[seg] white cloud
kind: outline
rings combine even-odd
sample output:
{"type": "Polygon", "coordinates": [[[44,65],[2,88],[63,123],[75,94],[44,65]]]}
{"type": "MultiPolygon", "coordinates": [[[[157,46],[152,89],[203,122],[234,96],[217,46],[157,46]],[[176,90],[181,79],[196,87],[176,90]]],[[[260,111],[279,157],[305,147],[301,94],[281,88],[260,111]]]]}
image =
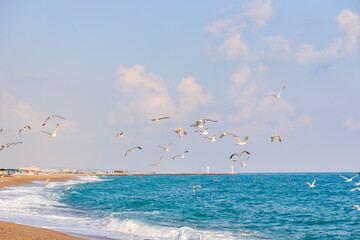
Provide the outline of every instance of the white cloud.
{"type": "Polygon", "coordinates": [[[241,40],[242,31],[247,27],[260,27],[264,26],[269,19],[273,16],[274,12],[271,6],[271,0],[255,0],[242,5],[242,10],[239,14],[232,17],[228,19],[222,19],[214,21],[211,25],[205,27],[204,31],[208,32],[214,35],[222,35],[222,40],[220,45],[216,48],[221,54],[225,54],[226,58],[230,60],[234,60],[240,57],[246,58],[248,55],[249,50],[245,42],[241,40]]]}
{"type": "Polygon", "coordinates": [[[237,72],[233,73],[231,77],[231,81],[235,84],[231,86],[228,93],[230,97],[235,97],[238,95],[237,90],[240,88],[249,81],[251,75],[251,71],[249,67],[248,66],[244,64],[245,65],[238,66],[237,72]]]}
{"type": "Polygon", "coordinates": [[[260,63],[258,67],[255,69],[254,70],[254,71],[259,73],[263,73],[267,71],[268,71],[268,66],[264,65],[265,64],[260,63]]]}
{"type": "Polygon", "coordinates": [[[263,97],[266,92],[264,86],[253,81],[249,81],[250,73],[248,73],[247,81],[237,87],[235,83],[229,90],[229,97],[232,98],[235,103],[241,110],[227,116],[227,120],[235,124],[233,129],[238,132],[249,134],[257,135],[288,132],[309,123],[311,120],[309,116],[305,114],[298,116],[295,111],[295,107],[288,103],[283,97],[279,99],[263,97]]]}
{"type": "Polygon", "coordinates": [[[188,77],[183,79],[180,83],[177,88],[180,94],[179,103],[179,109],[178,111],[182,114],[187,114],[193,111],[199,107],[200,105],[204,105],[210,102],[212,97],[209,93],[204,93],[202,87],[198,84],[195,82],[195,78],[191,77],[188,77]]]}
{"type": "Polygon", "coordinates": [[[126,68],[121,65],[118,69],[119,78],[116,82],[116,84],[121,93],[121,99],[115,110],[110,113],[108,117],[111,124],[114,124],[120,122],[130,123],[139,122],[146,122],[155,117],[159,117],[167,115],[173,116],[176,114],[185,117],[200,106],[208,103],[211,99],[210,93],[204,93],[202,87],[196,83],[195,78],[192,77],[184,78],[177,87],[180,96],[178,99],[174,99],[170,96],[167,88],[162,78],[159,76],[150,72],[146,72],[143,66],[137,65],[130,68],[126,68]]]}
{"type": "Polygon", "coordinates": [[[352,117],[348,117],[345,121],[345,123],[344,123],[346,127],[350,130],[360,130],[360,121],[356,122],[357,121],[354,121],[352,117]]]}
{"type": "Polygon", "coordinates": [[[287,40],[283,38],[284,37],[280,34],[276,36],[264,37],[260,37],[259,39],[264,42],[268,44],[271,51],[274,52],[286,52],[290,51],[290,46],[287,40]]]}
{"type": "Polygon", "coordinates": [[[240,34],[236,33],[228,37],[219,47],[219,49],[221,52],[225,52],[227,59],[233,60],[238,58],[240,56],[246,57],[248,53],[248,49],[247,45],[243,42],[241,41],[240,34]]]}
{"type": "Polygon", "coordinates": [[[343,36],[334,40],[332,44],[323,50],[319,51],[314,51],[314,46],[307,44],[302,44],[300,49],[296,56],[297,61],[301,63],[305,63],[324,60],[330,58],[337,58],[346,56],[351,54],[357,51],[357,47],[358,39],[360,35],[360,22],[358,14],[349,10],[343,10],[335,20],[338,25],[339,29],[345,32],[343,36]]]}

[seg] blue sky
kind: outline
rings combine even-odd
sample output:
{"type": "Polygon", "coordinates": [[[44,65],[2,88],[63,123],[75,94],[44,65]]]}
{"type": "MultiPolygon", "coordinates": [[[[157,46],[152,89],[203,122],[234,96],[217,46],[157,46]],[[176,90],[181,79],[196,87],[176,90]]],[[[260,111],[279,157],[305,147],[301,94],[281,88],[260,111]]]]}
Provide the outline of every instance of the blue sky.
{"type": "Polygon", "coordinates": [[[207,165],[214,172],[229,171],[232,164],[237,172],[358,171],[360,164],[357,151],[360,136],[359,89],[360,64],[359,51],[360,23],[360,3],[356,1],[208,1],[184,2],[108,1],[104,4],[97,1],[65,1],[59,2],[37,1],[0,1],[0,128],[4,129],[0,136],[0,144],[22,140],[24,144],[2,150],[0,158],[4,168],[35,165],[45,168],[119,169],[143,172],[182,172],[205,171],[207,165]],[[201,118],[218,119],[219,123],[206,123],[211,135],[230,131],[241,137],[250,136],[246,146],[235,146],[235,140],[228,136],[211,144],[188,126],[201,118]],[[252,152],[247,166],[243,168],[228,159],[231,154],[243,150],[252,152]],[[45,128],[40,125],[51,114],[63,115],[67,120],[51,120],[45,128]],[[180,140],[172,130],[178,127],[184,127],[190,134],[180,140]],[[57,138],[51,139],[40,131],[53,131],[58,121],[60,125],[57,138]],[[283,143],[269,143],[272,134],[282,135],[283,143]],[[169,115],[171,119],[158,123],[149,122],[151,118],[159,117],[169,115]],[[124,152],[137,144],[144,149],[130,153],[125,159],[124,152]],[[34,129],[18,137],[18,130],[28,124],[34,129]],[[186,150],[190,152],[184,159],[172,160],[173,156],[186,150]],[[285,84],[280,100],[263,96],[277,93],[285,84]],[[158,146],[164,146],[174,142],[170,152],[164,153],[158,146]],[[157,168],[148,166],[157,161],[163,154],[163,163],[157,168]],[[125,138],[115,138],[115,134],[124,130],[125,138]]]}

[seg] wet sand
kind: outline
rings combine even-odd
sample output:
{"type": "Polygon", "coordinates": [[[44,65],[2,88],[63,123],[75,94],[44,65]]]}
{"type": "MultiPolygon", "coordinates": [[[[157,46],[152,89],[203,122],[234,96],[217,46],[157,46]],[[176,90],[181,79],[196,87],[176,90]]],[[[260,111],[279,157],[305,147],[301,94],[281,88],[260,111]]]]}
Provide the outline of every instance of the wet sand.
{"type": "MultiPolygon", "coordinates": [[[[0,239],[9,240],[25,240],[23,239],[32,240],[71,240],[84,239],[70,236],[63,233],[57,232],[49,229],[33,227],[25,225],[18,224],[10,222],[0,221],[0,239]]],[[[9,186],[29,184],[33,181],[44,181],[47,179],[51,179],[48,181],[64,181],[74,179],[76,178],[76,175],[68,174],[57,174],[55,175],[21,175],[10,177],[0,177],[0,188],[9,186]]]]}

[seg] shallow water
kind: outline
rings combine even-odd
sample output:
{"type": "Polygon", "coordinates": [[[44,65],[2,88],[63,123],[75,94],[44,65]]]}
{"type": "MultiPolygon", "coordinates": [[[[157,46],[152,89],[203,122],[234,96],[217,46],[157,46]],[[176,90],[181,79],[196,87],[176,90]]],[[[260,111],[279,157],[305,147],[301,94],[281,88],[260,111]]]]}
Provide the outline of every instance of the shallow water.
{"type": "MultiPolygon", "coordinates": [[[[252,174],[205,176],[136,176],[114,177],[82,177],[78,180],[72,180],[65,182],[49,182],[45,188],[41,182],[25,186],[8,187],[0,190],[0,209],[3,213],[0,219],[36,226],[50,228],[58,231],[107,237],[118,239],[351,239],[360,239],[360,212],[351,205],[360,204],[359,191],[349,192],[354,186],[354,182],[360,181],[360,177],[347,184],[338,174],[330,173],[288,174],[252,174]],[[310,188],[303,181],[311,182],[316,178],[316,188],[310,188]],[[191,189],[195,185],[201,185],[202,189],[196,188],[196,193],[191,189]],[[64,189],[70,185],[74,187],[65,194],[64,189]]],[[[343,175],[349,177],[356,174],[345,173],[343,175]]]]}

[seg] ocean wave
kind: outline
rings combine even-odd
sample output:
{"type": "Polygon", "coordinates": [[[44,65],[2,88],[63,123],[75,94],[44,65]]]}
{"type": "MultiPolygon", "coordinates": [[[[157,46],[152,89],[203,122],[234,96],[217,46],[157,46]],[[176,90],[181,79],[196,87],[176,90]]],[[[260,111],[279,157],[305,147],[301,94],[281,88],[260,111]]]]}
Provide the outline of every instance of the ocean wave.
{"type": "Polygon", "coordinates": [[[202,230],[198,230],[188,227],[182,227],[178,228],[165,226],[154,225],[137,220],[127,219],[122,220],[114,218],[111,218],[106,226],[106,230],[116,232],[122,233],[123,234],[137,236],[138,239],[162,239],[183,240],[198,239],[204,240],[241,239],[248,239],[249,235],[247,234],[242,234],[242,236],[234,236],[232,233],[224,231],[220,232],[218,231],[202,230]]]}

